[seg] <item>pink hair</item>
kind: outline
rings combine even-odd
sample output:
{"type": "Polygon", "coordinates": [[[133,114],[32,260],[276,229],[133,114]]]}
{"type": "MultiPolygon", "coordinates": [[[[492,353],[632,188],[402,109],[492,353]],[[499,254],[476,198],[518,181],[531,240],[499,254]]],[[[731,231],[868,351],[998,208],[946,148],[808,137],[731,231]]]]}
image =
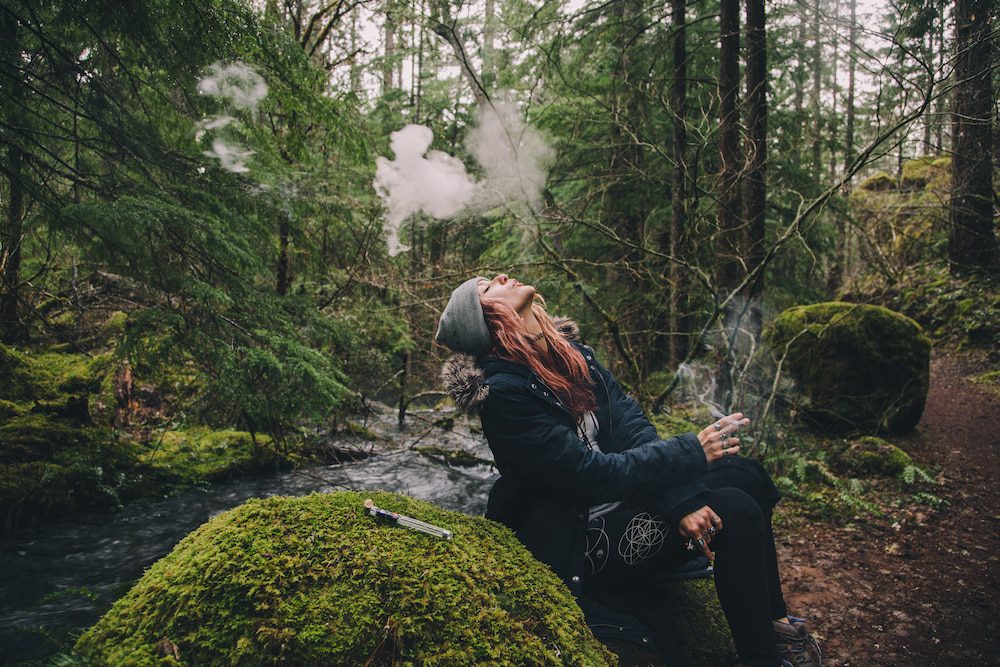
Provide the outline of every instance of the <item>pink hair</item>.
{"type": "Polygon", "coordinates": [[[552,319],[541,304],[534,302],[531,307],[534,315],[542,330],[542,335],[549,348],[545,353],[527,333],[523,320],[511,306],[497,300],[483,299],[482,303],[483,311],[493,344],[493,351],[498,357],[528,366],[553,391],[578,421],[586,412],[596,409],[596,399],[591,388],[594,384],[585,361],[579,353],[556,328],[552,319]]]}

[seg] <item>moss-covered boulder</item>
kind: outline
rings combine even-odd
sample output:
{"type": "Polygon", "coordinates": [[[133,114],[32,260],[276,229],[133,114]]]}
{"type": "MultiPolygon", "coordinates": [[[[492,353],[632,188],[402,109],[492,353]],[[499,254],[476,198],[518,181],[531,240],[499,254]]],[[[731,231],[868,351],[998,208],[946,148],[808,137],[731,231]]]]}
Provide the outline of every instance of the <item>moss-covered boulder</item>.
{"type": "Polygon", "coordinates": [[[842,470],[854,476],[863,477],[881,476],[890,477],[896,477],[902,474],[905,469],[913,464],[911,457],[905,451],[881,438],[874,436],[867,436],[846,443],[843,449],[834,451],[832,457],[835,464],[842,470]]]}
{"type": "Polygon", "coordinates": [[[663,596],[663,608],[670,610],[673,625],[676,629],[679,642],[697,666],[714,667],[731,664],[732,650],[732,639],[728,624],[718,599],[713,580],[709,578],[700,578],[658,582],[663,596]]]}
{"type": "Polygon", "coordinates": [[[896,179],[891,176],[887,173],[883,171],[879,171],[861,182],[858,187],[862,190],[879,192],[884,191],[895,190],[897,187],[896,179]]]}
{"type": "Polygon", "coordinates": [[[615,658],[592,636],[569,591],[549,569],[534,559],[509,530],[497,523],[441,509],[430,504],[394,494],[341,492],[296,498],[254,500],[210,520],[179,543],[172,552],[153,565],[140,580],[76,645],[76,651],[97,663],[117,665],[206,664],[268,665],[273,664],[355,665],[367,664],[466,665],[479,663],[526,665],[612,665],[615,658]],[[448,541],[403,528],[384,525],[363,513],[363,499],[370,496],[377,505],[453,530],[454,538],[448,541]]]}
{"type": "Polygon", "coordinates": [[[800,412],[805,422],[826,433],[906,433],[914,428],[922,415],[929,383],[930,340],[917,323],[903,315],[882,307],[840,302],[828,302],[790,308],[779,315],[766,332],[765,339],[771,352],[778,358],[785,358],[781,368],[795,380],[800,412]]]}

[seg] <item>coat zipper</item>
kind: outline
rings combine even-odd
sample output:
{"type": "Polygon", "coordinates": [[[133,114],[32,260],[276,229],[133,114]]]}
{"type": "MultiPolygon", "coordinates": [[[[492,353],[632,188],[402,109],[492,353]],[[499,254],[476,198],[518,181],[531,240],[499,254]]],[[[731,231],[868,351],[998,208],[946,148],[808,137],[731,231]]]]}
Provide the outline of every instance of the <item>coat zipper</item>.
{"type": "MultiPolygon", "coordinates": [[[[611,406],[610,393],[601,373],[591,363],[593,360],[592,355],[586,355],[585,358],[588,362],[588,367],[592,369],[598,376],[601,382],[606,398],[609,412],[608,435],[609,439],[613,437],[613,418],[611,412],[611,406]]],[[[574,416],[556,398],[557,394],[547,385],[532,371],[531,377],[543,387],[548,390],[556,401],[556,405],[572,418],[574,416]]]]}

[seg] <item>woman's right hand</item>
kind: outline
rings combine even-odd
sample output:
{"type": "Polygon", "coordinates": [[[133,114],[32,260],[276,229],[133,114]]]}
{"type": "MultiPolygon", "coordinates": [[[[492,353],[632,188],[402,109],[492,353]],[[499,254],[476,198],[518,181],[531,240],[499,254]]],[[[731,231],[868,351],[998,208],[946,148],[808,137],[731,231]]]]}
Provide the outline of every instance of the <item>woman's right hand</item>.
{"type": "Polygon", "coordinates": [[[739,450],[739,438],[733,437],[740,428],[750,423],[749,419],[743,417],[743,413],[738,412],[724,417],[701,431],[697,436],[705,453],[707,461],[711,463],[725,456],[737,454],[739,450]]]}

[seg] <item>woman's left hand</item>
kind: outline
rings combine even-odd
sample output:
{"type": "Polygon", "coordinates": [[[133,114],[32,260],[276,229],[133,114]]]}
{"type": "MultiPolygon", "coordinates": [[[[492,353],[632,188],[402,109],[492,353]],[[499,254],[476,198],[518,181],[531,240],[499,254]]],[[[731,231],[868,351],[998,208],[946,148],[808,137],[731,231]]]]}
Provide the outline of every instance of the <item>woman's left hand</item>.
{"type": "Polygon", "coordinates": [[[681,535],[688,538],[691,545],[697,545],[710,560],[715,558],[708,545],[716,534],[723,529],[722,519],[708,506],[703,507],[687,515],[679,521],[678,529],[681,535]]]}

